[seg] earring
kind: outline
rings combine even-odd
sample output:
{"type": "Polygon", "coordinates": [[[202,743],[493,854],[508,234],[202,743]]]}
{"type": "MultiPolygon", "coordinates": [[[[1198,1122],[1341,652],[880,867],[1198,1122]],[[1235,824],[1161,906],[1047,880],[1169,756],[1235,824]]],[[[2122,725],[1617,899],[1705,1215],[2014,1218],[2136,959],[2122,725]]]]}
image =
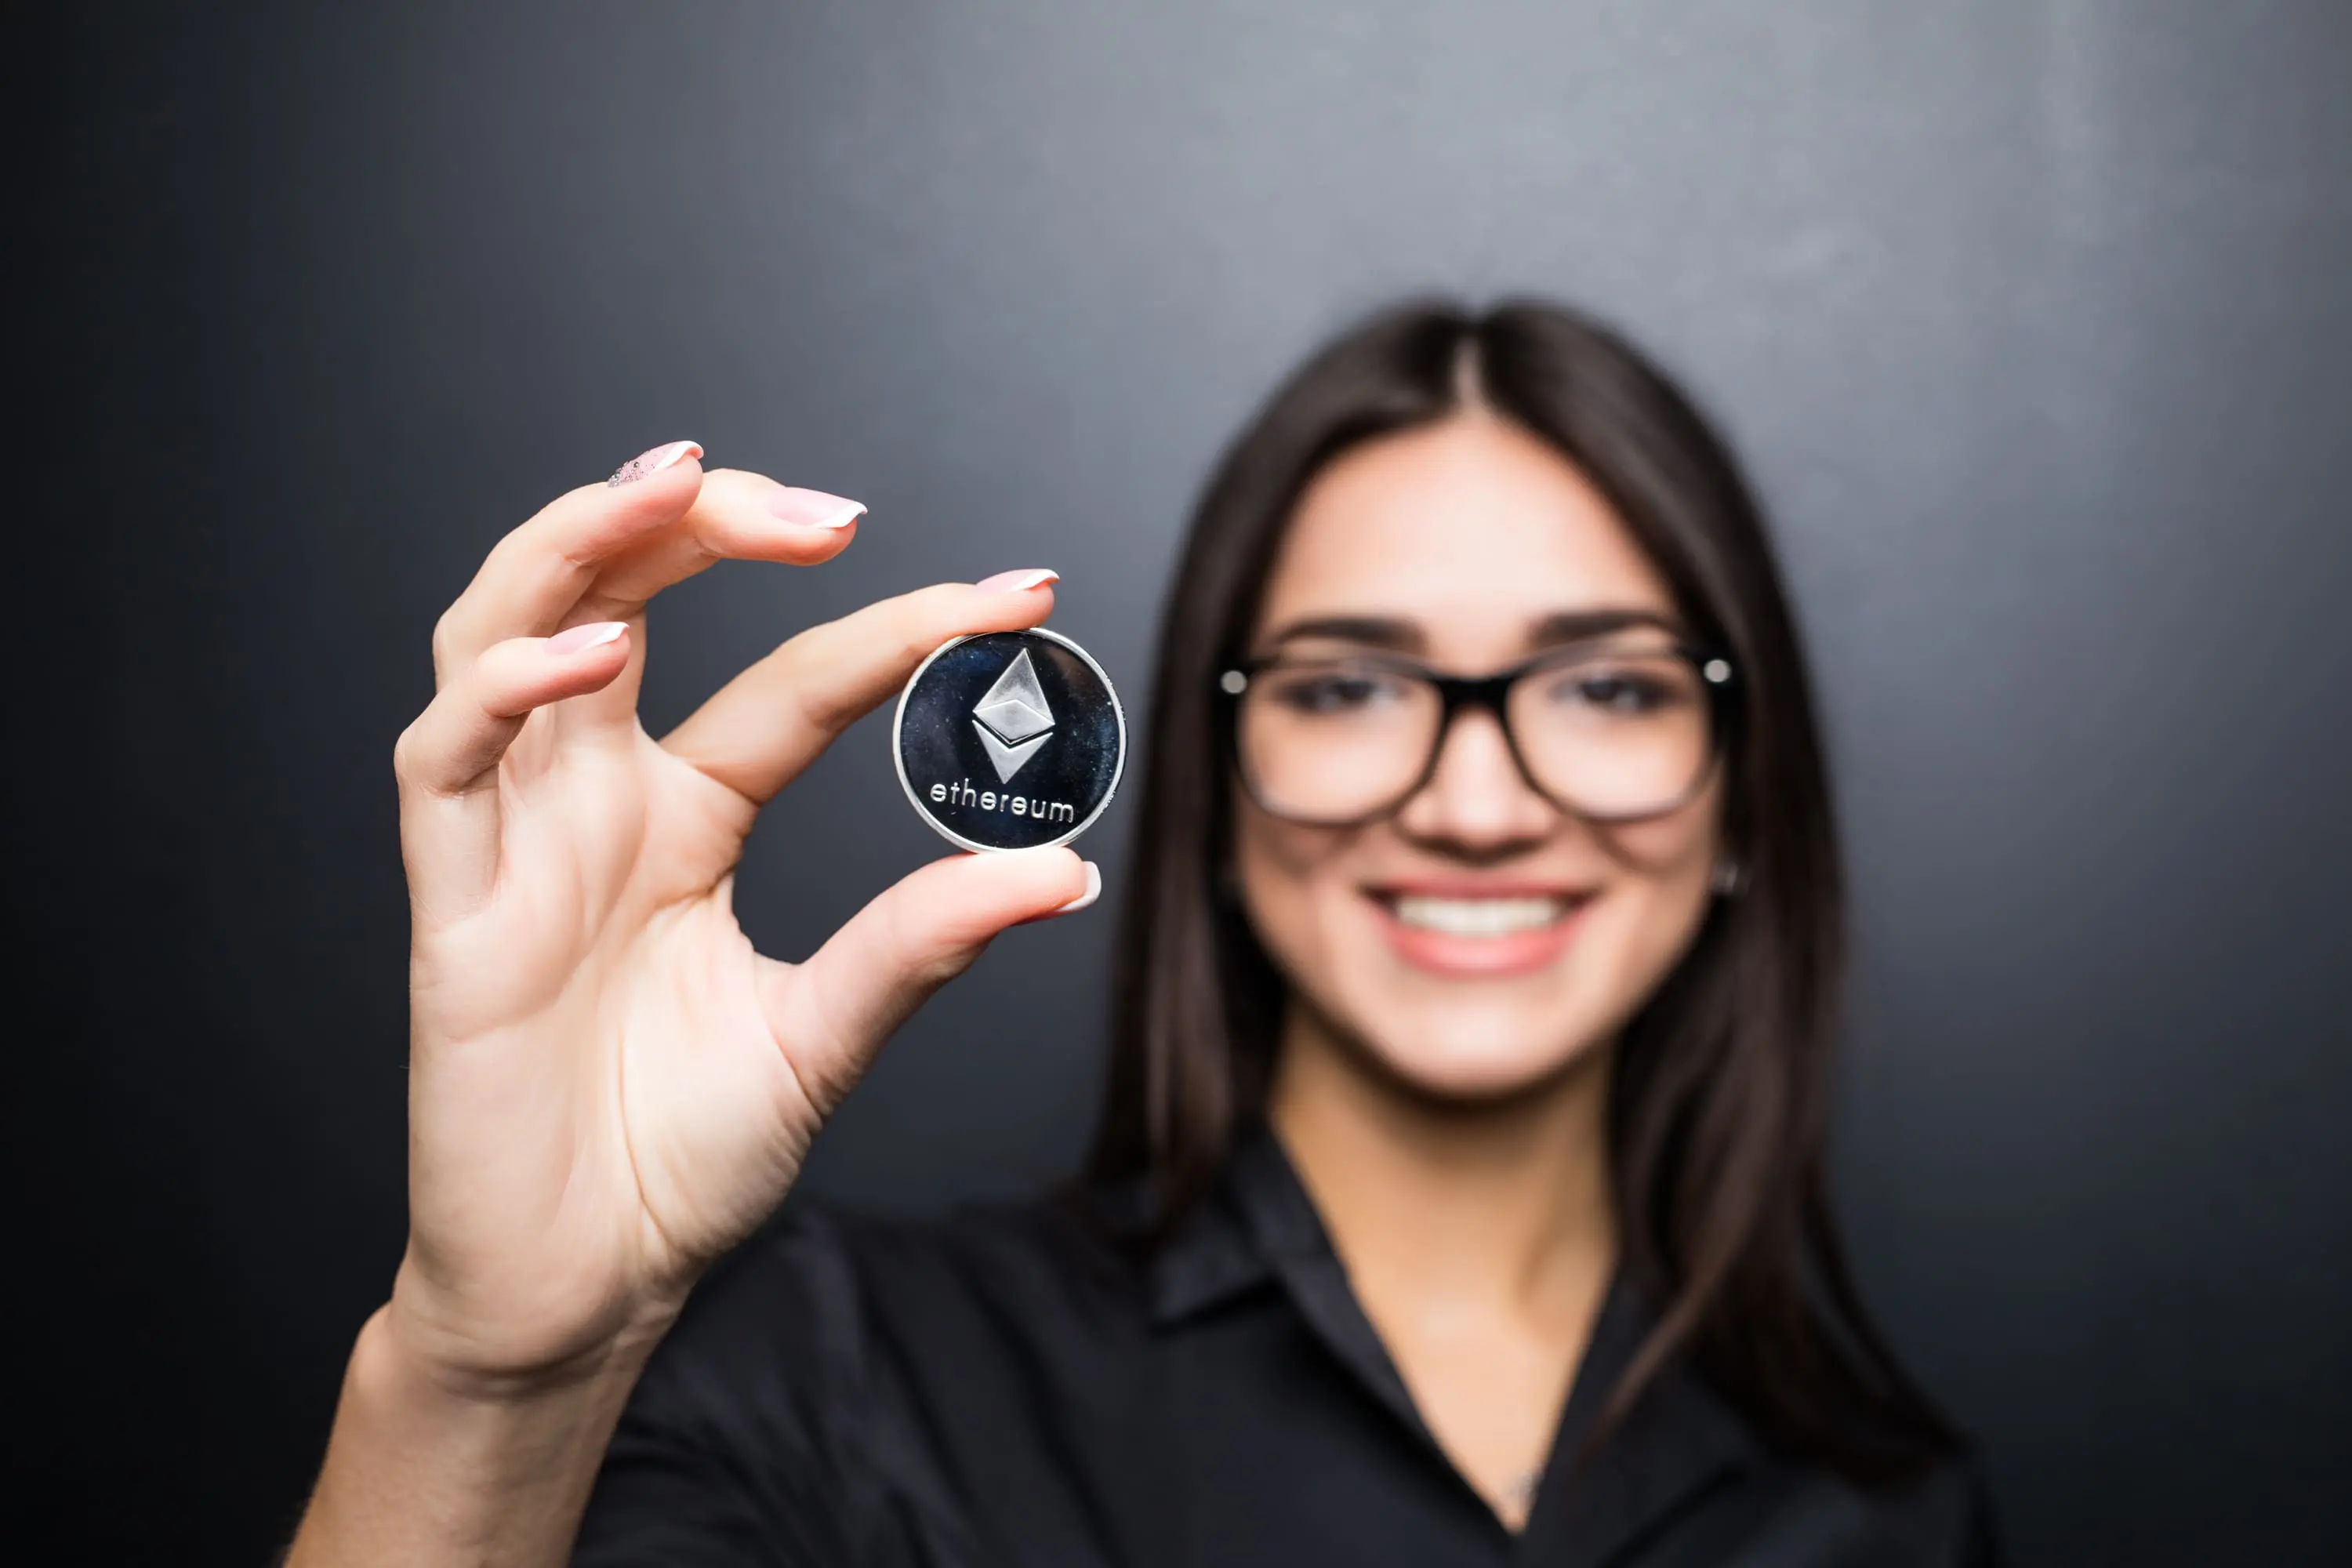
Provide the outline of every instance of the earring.
{"type": "Polygon", "coordinates": [[[1734,859],[1727,858],[1717,861],[1710,876],[1710,889],[1717,895],[1727,898],[1738,895],[1746,881],[1744,868],[1734,859]]]}

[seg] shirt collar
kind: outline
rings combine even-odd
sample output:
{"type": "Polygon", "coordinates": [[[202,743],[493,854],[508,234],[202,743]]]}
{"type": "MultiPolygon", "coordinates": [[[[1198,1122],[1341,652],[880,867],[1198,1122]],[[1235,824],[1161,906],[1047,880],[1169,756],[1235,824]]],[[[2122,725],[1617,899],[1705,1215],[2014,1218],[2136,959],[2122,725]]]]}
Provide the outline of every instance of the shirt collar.
{"type": "Polygon", "coordinates": [[[1260,1124],[1238,1140],[1214,1187],[1180,1223],[1153,1257],[1150,1283],[1151,1318],[1156,1328],[1171,1328],[1276,1279],[1274,1259],[1309,1258],[1331,1251],[1319,1220],[1272,1131],[1260,1124]]]}
{"type": "MultiPolygon", "coordinates": [[[[1557,1543],[1541,1560],[1598,1563],[1733,1472],[1760,1460],[1764,1454],[1748,1424],[1685,1367],[1669,1364],[1621,1428],[1571,1477],[1567,1471],[1656,1319],[1641,1292],[1621,1273],[1611,1284],[1575,1378],[1526,1533],[1528,1546],[1557,1543]]],[[[1214,1189],[1172,1232],[1153,1258],[1149,1283],[1151,1321],[1166,1332],[1257,1290],[1280,1287],[1316,1332],[1391,1411],[1435,1447],[1401,1378],[1354,1297],[1311,1199],[1272,1130],[1261,1121],[1238,1139],[1214,1189]]]]}

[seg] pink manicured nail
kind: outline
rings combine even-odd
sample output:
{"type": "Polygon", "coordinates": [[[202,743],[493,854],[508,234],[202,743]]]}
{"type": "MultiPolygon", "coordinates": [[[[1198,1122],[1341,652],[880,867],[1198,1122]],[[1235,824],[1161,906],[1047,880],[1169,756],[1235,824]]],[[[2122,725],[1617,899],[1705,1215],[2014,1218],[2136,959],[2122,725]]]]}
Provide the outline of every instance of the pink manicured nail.
{"type": "Polygon", "coordinates": [[[625,622],[586,623],[565,630],[549,638],[545,647],[551,656],[571,656],[614,642],[625,634],[628,628],[625,622]]]}
{"type": "Polygon", "coordinates": [[[1019,569],[997,574],[973,584],[982,591],[1003,593],[1027,591],[1057,581],[1059,574],[1049,569],[1019,569]]]}
{"type": "Polygon", "coordinates": [[[781,519],[798,525],[824,529],[837,529],[846,526],[868,510],[863,503],[815,489],[781,486],[769,499],[769,510],[781,519]]]}
{"type": "Polygon", "coordinates": [[[689,457],[698,458],[704,455],[704,449],[693,440],[682,440],[656,447],[625,463],[608,478],[608,486],[617,487],[636,481],[689,457]]]}
{"type": "Polygon", "coordinates": [[[1087,890],[1078,897],[1051,911],[1056,915],[1082,910],[1097,901],[1102,890],[1102,879],[1098,864],[1090,861],[1084,862],[1087,877],[1087,890]]]}

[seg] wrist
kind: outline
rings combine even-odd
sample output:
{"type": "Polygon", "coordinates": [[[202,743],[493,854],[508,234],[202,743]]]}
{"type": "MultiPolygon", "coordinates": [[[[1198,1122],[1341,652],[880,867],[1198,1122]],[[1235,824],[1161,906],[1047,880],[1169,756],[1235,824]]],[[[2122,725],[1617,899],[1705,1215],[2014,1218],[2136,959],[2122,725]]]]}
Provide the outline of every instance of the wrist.
{"type": "Polygon", "coordinates": [[[550,1360],[513,1362],[474,1353],[462,1344],[454,1345],[439,1327],[421,1322],[395,1300],[380,1307],[363,1325],[353,1351],[352,1370],[373,1389],[415,1404],[434,1403],[489,1412],[527,1410],[575,1403],[604,1387],[633,1385],[657,1338],[635,1347],[617,1340],[599,1341],[550,1360]]]}
{"type": "Polygon", "coordinates": [[[363,1352],[378,1375],[436,1396],[485,1407],[525,1406],[577,1396],[614,1384],[630,1387],[677,1316],[684,1299],[644,1302],[578,1321],[486,1323],[451,1305],[444,1292],[435,1289],[412,1252],[401,1264],[391,1299],[363,1327],[354,1360],[363,1352]]]}

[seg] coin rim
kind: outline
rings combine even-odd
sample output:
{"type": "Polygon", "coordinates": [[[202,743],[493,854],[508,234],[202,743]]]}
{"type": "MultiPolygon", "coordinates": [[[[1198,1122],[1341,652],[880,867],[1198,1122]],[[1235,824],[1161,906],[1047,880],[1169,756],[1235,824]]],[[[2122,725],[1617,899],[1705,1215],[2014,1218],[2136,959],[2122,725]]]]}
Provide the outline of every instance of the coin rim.
{"type": "Polygon", "coordinates": [[[1108,672],[1085,648],[1063,634],[1041,626],[1011,629],[1011,635],[1043,637],[1061,645],[1080,658],[1097,676],[1111,702],[1117,725],[1118,752],[1109,785],[1093,811],[1064,836],[1042,844],[1009,847],[981,844],[961,837],[940,822],[929,811],[906,774],[902,737],[905,707],[918,683],[939,657],[961,644],[983,637],[1008,635],[1003,632],[964,634],[941,644],[924,658],[906,681],[895,708],[892,729],[893,764],[903,790],[919,817],[943,837],[961,847],[977,853],[1017,853],[1067,845],[1094,824],[1111,805],[1123,776],[1129,741],[1123,709],[1108,672]]]}

